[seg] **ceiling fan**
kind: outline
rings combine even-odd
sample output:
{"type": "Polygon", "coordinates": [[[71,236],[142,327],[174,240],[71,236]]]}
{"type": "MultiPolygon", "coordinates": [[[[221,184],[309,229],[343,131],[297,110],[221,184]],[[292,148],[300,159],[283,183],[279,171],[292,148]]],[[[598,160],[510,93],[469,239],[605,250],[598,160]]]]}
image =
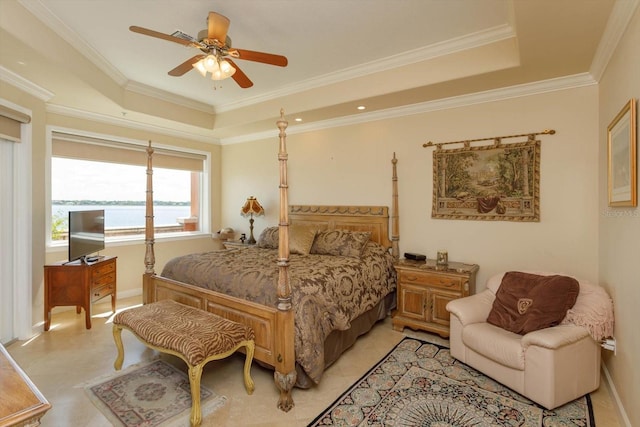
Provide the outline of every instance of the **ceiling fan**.
{"type": "Polygon", "coordinates": [[[130,31],[166,40],[189,47],[197,48],[202,52],[189,59],[167,73],[172,76],[182,76],[195,67],[204,76],[210,71],[213,80],[221,80],[230,76],[242,88],[253,87],[253,83],[231,58],[258,62],[283,67],[287,66],[289,60],[284,56],[242,49],[232,48],[230,39],[227,34],[230,23],[228,18],[215,12],[209,12],[207,20],[207,29],[200,31],[197,39],[178,31],[172,34],[166,34],[138,26],[129,26],[130,31]]]}

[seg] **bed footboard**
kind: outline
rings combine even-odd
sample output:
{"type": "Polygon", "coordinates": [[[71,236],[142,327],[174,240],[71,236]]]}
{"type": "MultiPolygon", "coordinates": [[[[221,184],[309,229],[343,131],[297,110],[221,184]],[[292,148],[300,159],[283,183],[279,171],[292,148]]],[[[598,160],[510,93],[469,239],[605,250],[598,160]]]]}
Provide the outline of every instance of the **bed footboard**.
{"type": "Polygon", "coordinates": [[[282,313],[276,309],[187,284],[179,282],[156,275],[149,275],[145,280],[144,293],[146,297],[146,303],[169,299],[197,308],[211,312],[220,316],[251,327],[255,333],[255,358],[277,369],[278,359],[278,348],[276,344],[277,328],[282,313]]]}

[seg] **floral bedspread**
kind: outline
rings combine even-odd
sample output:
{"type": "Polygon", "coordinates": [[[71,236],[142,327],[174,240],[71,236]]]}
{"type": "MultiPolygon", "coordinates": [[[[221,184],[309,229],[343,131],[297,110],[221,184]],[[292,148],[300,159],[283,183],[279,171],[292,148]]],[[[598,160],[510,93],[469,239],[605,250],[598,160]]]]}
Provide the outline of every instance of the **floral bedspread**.
{"type": "MultiPolygon", "coordinates": [[[[382,247],[374,243],[368,243],[361,258],[325,255],[304,255],[290,254],[289,273],[295,322],[295,343],[296,361],[313,381],[318,383],[324,369],[324,340],[334,330],[347,330],[351,321],[374,306],[396,288],[396,279],[392,256],[382,247]]],[[[278,277],[277,250],[250,247],[241,249],[191,254],[171,259],[163,269],[162,276],[269,306],[275,307],[277,302],[276,290],[278,277]]]]}

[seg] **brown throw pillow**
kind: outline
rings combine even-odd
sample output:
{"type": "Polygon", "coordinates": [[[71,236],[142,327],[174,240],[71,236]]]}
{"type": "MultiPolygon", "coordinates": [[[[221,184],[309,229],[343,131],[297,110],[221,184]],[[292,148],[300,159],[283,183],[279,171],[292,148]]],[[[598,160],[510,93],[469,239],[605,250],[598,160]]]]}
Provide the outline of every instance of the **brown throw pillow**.
{"type": "Polygon", "coordinates": [[[257,242],[257,247],[261,248],[272,249],[278,249],[279,241],[279,226],[272,226],[264,229],[260,235],[257,242]]]}
{"type": "Polygon", "coordinates": [[[507,272],[503,278],[487,320],[491,324],[512,332],[523,335],[533,331],[558,325],[564,318],[568,309],[575,304],[579,291],[579,284],[577,280],[570,277],[558,275],[544,276],[521,272],[507,272]]]}
{"type": "Polygon", "coordinates": [[[371,236],[371,232],[362,232],[336,229],[334,230],[323,230],[318,232],[312,247],[310,253],[315,254],[325,255],[344,256],[356,258],[360,258],[371,236]]]}
{"type": "Polygon", "coordinates": [[[316,228],[304,225],[293,224],[289,226],[289,245],[290,253],[295,254],[308,255],[313,244],[317,232],[316,228]]]}

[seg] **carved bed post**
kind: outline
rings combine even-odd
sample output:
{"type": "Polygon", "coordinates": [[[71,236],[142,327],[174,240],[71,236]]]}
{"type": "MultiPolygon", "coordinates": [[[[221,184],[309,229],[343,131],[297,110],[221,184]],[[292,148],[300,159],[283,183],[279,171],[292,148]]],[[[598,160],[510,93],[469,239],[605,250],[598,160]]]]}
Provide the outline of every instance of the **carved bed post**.
{"type": "Polygon", "coordinates": [[[395,260],[399,260],[399,215],[398,196],[397,159],[394,151],[392,162],[392,170],[393,168],[392,177],[392,212],[391,217],[392,221],[391,228],[392,255],[395,260]]]}
{"type": "Polygon", "coordinates": [[[145,217],[145,246],[146,246],[144,262],[145,262],[145,272],[143,276],[143,303],[145,304],[152,301],[151,294],[151,283],[153,279],[155,259],[154,250],[154,226],[153,203],[153,175],[152,160],[153,150],[150,139],[146,150],[147,152],[147,168],[146,172],[147,176],[146,186],[145,217]]]}
{"type": "Polygon", "coordinates": [[[294,314],[292,310],[291,290],[288,273],[289,259],[289,234],[288,211],[289,207],[288,198],[287,169],[286,130],[288,123],[284,118],[284,110],[280,110],[280,119],[276,122],[279,129],[279,155],[278,153],[280,177],[279,191],[280,195],[279,230],[278,266],[277,305],[278,313],[276,326],[280,332],[281,339],[276,344],[277,353],[274,377],[275,383],[280,391],[278,409],[288,412],[294,405],[291,393],[296,380],[294,340],[294,314]]]}

